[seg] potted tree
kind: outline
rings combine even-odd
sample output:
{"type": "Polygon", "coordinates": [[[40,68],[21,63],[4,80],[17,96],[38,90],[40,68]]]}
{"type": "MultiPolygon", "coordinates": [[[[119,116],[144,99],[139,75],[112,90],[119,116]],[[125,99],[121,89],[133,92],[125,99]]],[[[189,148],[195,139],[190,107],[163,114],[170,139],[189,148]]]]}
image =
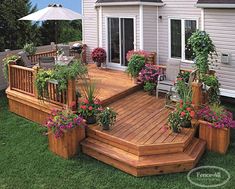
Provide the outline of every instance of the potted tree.
{"type": "Polygon", "coordinates": [[[102,63],[104,63],[106,60],[107,54],[106,56],[106,51],[102,48],[95,48],[92,52],[91,56],[93,61],[96,63],[97,67],[101,67],[102,63]]]}
{"type": "Polygon", "coordinates": [[[218,104],[214,104],[212,105],[203,107],[203,108],[199,110],[197,114],[199,121],[200,126],[199,131],[199,138],[205,140],[207,143],[207,149],[216,152],[220,153],[225,154],[228,148],[230,141],[230,128],[235,126],[235,125],[232,118],[232,113],[226,110],[221,106],[218,104]]]}
{"type": "Polygon", "coordinates": [[[78,148],[80,144],[80,143],[85,137],[85,129],[83,119],[82,117],[75,114],[69,109],[65,109],[67,110],[56,110],[52,111],[51,116],[47,121],[45,126],[48,128],[48,132],[49,148],[52,152],[66,159],[72,157],[78,153],[78,148]]]}
{"type": "Polygon", "coordinates": [[[117,113],[110,108],[108,107],[106,108],[98,114],[97,119],[98,123],[103,129],[104,130],[110,130],[110,128],[116,121],[116,119],[117,113]]]}

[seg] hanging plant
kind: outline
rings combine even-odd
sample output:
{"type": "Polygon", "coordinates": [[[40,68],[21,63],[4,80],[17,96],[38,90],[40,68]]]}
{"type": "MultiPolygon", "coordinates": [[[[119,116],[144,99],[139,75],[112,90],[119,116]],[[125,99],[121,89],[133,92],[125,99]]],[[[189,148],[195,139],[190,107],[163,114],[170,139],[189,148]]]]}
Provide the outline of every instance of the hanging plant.
{"type": "Polygon", "coordinates": [[[8,80],[8,66],[10,62],[16,62],[19,58],[19,56],[17,55],[11,55],[13,56],[9,56],[5,58],[2,60],[3,64],[3,71],[5,79],[8,80]]]}

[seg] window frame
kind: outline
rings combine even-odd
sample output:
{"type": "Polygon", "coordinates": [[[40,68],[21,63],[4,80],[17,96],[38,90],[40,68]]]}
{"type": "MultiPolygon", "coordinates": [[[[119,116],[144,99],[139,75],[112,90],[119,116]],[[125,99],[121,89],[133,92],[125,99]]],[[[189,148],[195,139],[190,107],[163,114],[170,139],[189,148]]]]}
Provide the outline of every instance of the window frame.
{"type": "Polygon", "coordinates": [[[199,28],[199,19],[197,18],[188,18],[174,17],[170,17],[168,20],[168,50],[169,54],[168,55],[169,59],[178,60],[182,61],[180,62],[190,63],[194,63],[193,61],[189,60],[188,61],[185,57],[185,21],[196,21],[196,26],[198,30],[199,28]],[[181,58],[177,58],[171,57],[171,21],[174,20],[180,20],[181,22],[181,58]]]}

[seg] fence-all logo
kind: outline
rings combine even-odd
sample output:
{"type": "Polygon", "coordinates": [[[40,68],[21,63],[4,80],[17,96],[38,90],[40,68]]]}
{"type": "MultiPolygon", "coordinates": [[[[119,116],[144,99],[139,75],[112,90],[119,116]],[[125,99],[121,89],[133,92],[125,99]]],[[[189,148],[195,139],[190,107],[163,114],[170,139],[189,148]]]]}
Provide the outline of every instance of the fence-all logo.
{"type": "Polygon", "coordinates": [[[226,170],[220,167],[214,166],[202,166],[194,169],[193,169],[188,173],[187,178],[191,184],[195,185],[199,187],[206,188],[211,188],[220,187],[224,185],[229,181],[231,177],[230,173],[226,170]]]}

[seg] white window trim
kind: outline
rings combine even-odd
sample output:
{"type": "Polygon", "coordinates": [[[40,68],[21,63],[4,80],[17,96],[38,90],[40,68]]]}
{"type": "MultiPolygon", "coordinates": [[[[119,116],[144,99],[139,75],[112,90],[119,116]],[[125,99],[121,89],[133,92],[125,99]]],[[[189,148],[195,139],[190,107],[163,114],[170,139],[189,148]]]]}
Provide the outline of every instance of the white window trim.
{"type": "Polygon", "coordinates": [[[199,29],[199,18],[190,18],[174,17],[169,17],[168,20],[168,54],[169,52],[168,56],[169,60],[179,60],[184,63],[191,63],[191,64],[195,62],[188,60],[185,59],[185,21],[188,20],[196,21],[197,29],[199,29]],[[182,50],[181,58],[172,58],[171,55],[171,20],[180,20],[181,22],[181,49],[182,47],[181,52],[182,50]]]}
{"type": "MultiPolygon", "coordinates": [[[[126,16],[124,15],[122,16],[106,15],[105,18],[105,23],[106,33],[105,31],[106,35],[105,37],[106,43],[106,47],[105,47],[107,54],[106,62],[108,67],[111,68],[121,70],[126,70],[127,67],[126,66],[122,66],[120,62],[120,64],[109,62],[109,55],[108,57],[109,48],[108,50],[109,44],[108,45],[109,41],[109,38],[108,40],[109,35],[108,30],[108,18],[119,18],[119,20],[122,18],[129,18],[133,19],[134,29],[134,50],[138,49],[137,48],[137,34],[136,19],[137,21],[136,16],[126,16]]],[[[120,49],[120,55],[121,53],[121,47],[120,49]]],[[[120,22],[119,23],[120,25],[120,22]]]]}

